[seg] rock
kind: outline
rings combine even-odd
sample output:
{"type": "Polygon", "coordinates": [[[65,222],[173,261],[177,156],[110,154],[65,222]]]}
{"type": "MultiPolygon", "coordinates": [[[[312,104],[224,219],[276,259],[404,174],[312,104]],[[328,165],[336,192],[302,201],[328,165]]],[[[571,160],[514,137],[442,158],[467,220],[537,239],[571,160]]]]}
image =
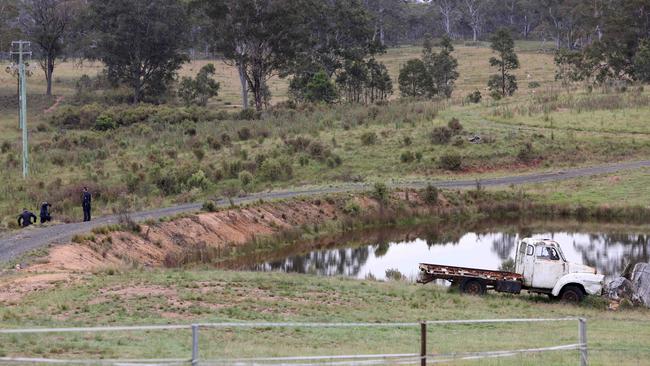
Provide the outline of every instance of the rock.
{"type": "Polygon", "coordinates": [[[631,281],[635,288],[633,297],[633,301],[637,302],[644,305],[646,307],[650,308],[650,263],[639,263],[635,265],[635,266],[631,276],[631,281]]]}
{"type": "Polygon", "coordinates": [[[605,291],[605,295],[610,299],[618,301],[623,299],[632,300],[635,293],[635,286],[631,281],[624,277],[618,277],[612,281],[606,286],[605,291]]]}

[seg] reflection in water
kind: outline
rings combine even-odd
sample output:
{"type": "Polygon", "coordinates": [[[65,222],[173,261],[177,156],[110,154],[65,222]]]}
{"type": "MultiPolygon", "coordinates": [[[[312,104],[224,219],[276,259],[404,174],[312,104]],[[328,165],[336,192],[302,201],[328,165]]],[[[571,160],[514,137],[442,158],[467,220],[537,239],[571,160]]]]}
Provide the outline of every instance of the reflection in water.
{"type": "Polygon", "coordinates": [[[379,279],[384,279],[386,269],[396,269],[407,276],[416,277],[418,263],[423,262],[497,270],[503,261],[514,257],[516,242],[526,236],[542,238],[551,238],[559,242],[568,261],[586,264],[597,268],[598,272],[610,277],[621,274],[627,265],[649,261],[650,235],[644,234],[546,232],[527,229],[521,234],[514,232],[503,232],[481,233],[471,232],[459,233],[452,230],[445,233],[436,229],[419,230],[412,236],[408,233],[405,238],[399,235],[390,236],[385,233],[363,236],[373,238],[361,245],[343,241],[338,248],[315,250],[307,254],[290,253],[283,258],[245,267],[253,270],[293,272],[332,276],[339,275],[361,278],[371,275],[379,279]]]}

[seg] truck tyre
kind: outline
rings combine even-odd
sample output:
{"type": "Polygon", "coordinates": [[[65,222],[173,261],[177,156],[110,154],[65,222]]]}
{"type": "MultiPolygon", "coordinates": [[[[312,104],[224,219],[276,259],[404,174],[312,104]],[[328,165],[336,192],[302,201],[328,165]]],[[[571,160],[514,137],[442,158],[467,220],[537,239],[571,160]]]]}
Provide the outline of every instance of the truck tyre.
{"type": "Polygon", "coordinates": [[[462,293],[471,295],[480,296],[484,295],[486,291],[486,288],[483,282],[475,279],[466,279],[461,283],[460,288],[462,293]]]}
{"type": "Polygon", "coordinates": [[[584,299],[585,295],[583,291],[580,287],[573,285],[566,285],[562,290],[560,296],[561,300],[568,303],[579,303],[584,299]]]}

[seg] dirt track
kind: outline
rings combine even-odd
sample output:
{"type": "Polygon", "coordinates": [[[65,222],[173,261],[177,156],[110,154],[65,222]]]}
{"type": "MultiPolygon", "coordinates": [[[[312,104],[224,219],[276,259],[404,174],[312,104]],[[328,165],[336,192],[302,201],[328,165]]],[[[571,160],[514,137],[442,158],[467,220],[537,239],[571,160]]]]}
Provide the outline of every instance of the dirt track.
{"type": "MultiPolygon", "coordinates": [[[[60,244],[69,242],[74,235],[86,233],[94,228],[118,223],[118,216],[105,216],[88,223],[80,223],[64,224],[43,228],[33,227],[20,232],[7,235],[0,238],[0,263],[7,262],[12,260],[27,252],[53,244],[60,244]]],[[[571,169],[560,171],[494,178],[481,180],[481,186],[502,186],[539,183],[612,173],[626,170],[650,167],[650,160],[645,161],[630,162],[571,169]]],[[[256,201],[260,199],[268,200],[283,199],[301,196],[309,196],[333,193],[362,191],[370,188],[370,184],[345,184],[334,187],[324,187],[259,193],[244,197],[234,199],[234,204],[239,204],[256,201]]],[[[197,211],[201,209],[202,203],[194,203],[134,213],[130,215],[133,220],[142,221],[197,211]]],[[[397,187],[414,188],[421,188],[430,183],[440,188],[446,188],[450,189],[475,187],[476,180],[467,180],[416,182],[398,185],[397,187]]],[[[228,205],[227,201],[221,200],[216,203],[221,206],[228,205]]]]}

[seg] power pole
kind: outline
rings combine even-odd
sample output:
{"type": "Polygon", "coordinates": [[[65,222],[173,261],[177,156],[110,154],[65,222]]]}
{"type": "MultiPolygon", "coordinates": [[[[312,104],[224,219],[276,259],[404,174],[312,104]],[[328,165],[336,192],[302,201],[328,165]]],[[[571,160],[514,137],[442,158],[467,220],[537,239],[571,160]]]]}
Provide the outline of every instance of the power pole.
{"type": "Polygon", "coordinates": [[[26,81],[26,77],[25,56],[30,56],[33,54],[30,50],[31,43],[27,41],[13,41],[11,55],[18,55],[19,87],[19,124],[22,129],[22,141],[23,151],[22,155],[23,165],[23,178],[27,178],[29,169],[28,148],[27,116],[27,104],[26,81]],[[17,47],[17,51],[13,50],[17,47]]]}

